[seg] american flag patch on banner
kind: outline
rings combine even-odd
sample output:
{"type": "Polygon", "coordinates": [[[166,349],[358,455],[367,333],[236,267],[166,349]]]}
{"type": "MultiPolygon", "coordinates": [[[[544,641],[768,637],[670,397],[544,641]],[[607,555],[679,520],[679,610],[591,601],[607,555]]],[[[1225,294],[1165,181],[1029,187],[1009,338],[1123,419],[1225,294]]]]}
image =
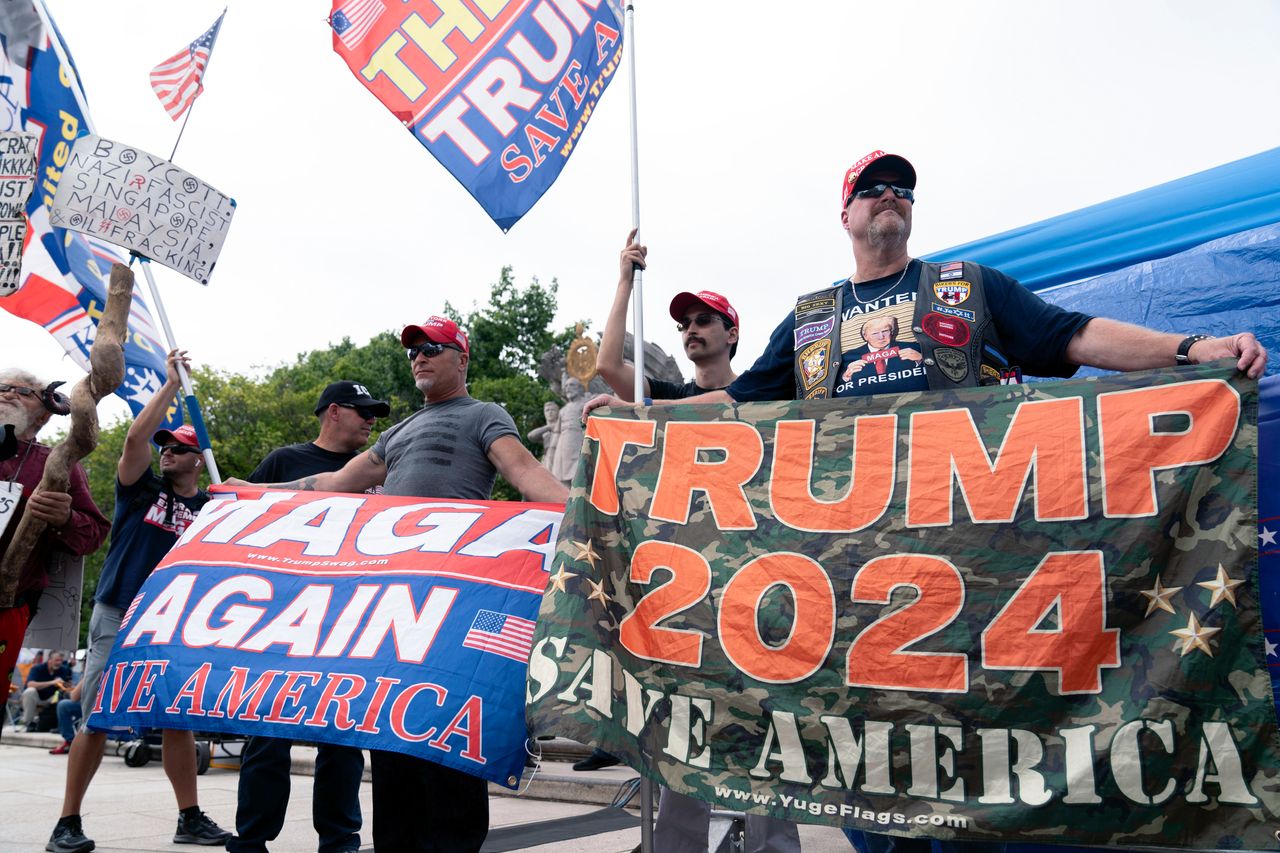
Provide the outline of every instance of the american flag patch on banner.
{"type": "Polygon", "coordinates": [[[527,661],[531,652],[532,638],[535,626],[534,621],[489,610],[479,610],[463,641],[462,646],[500,655],[522,663],[527,661]]]}
{"type": "Polygon", "coordinates": [[[333,13],[330,20],[331,26],[343,44],[349,49],[354,49],[361,41],[385,11],[385,4],[380,0],[354,0],[333,13]]]}

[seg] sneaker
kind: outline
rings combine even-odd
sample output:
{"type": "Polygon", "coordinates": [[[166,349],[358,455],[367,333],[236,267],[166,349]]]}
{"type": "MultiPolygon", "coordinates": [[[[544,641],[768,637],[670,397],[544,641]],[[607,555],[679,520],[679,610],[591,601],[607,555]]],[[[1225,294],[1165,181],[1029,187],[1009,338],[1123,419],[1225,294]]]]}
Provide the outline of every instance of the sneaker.
{"type": "Polygon", "coordinates": [[[76,815],[59,819],[49,841],[46,845],[45,850],[55,853],[85,853],[94,849],[95,843],[83,834],[80,816],[76,815]]]}
{"type": "Polygon", "coordinates": [[[221,846],[234,834],[223,829],[201,811],[197,811],[194,815],[187,817],[180,813],[176,831],[173,839],[173,843],[186,843],[207,846],[221,846]]]}
{"type": "Polygon", "coordinates": [[[49,754],[56,755],[64,755],[69,753],[72,742],[64,740],[62,744],[59,746],[49,750],[49,754]]]}

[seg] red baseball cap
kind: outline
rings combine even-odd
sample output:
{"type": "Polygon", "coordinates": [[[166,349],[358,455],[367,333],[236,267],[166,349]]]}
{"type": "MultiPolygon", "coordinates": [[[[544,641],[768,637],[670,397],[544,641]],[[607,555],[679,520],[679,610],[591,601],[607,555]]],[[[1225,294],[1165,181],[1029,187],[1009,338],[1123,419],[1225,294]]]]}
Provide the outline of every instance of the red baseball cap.
{"type": "Polygon", "coordinates": [[[200,447],[196,432],[193,426],[185,424],[173,430],[161,429],[154,433],[153,441],[156,445],[161,446],[174,443],[192,447],[200,447]]]}
{"type": "MultiPolygon", "coordinates": [[[[876,150],[860,159],[846,171],[842,185],[842,210],[847,207],[853,192],[864,187],[859,185],[860,179],[875,167],[891,169],[900,172],[902,176],[897,182],[898,185],[914,189],[917,181],[915,169],[903,156],[892,154],[887,154],[881,150],[876,150]]],[[[869,181],[863,183],[869,185],[869,181]]]]}
{"type": "Polygon", "coordinates": [[[739,325],[738,313],[724,296],[711,291],[700,291],[695,293],[689,292],[678,293],[672,300],[670,304],[670,314],[675,321],[681,322],[689,308],[696,303],[701,303],[726,316],[731,320],[734,327],[739,325]]]}
{"type": "Polygon", "coordinates": [[[453,320],[437,315],[432,315],[420,325],[409,325],[404,328],[400,338],[403,346],[408,347],[412,339],[418,335],[423,335],[429,340],[437,343],[457,346],[465,353],[469,353],[469,345],[467,337],[453,320]]]}

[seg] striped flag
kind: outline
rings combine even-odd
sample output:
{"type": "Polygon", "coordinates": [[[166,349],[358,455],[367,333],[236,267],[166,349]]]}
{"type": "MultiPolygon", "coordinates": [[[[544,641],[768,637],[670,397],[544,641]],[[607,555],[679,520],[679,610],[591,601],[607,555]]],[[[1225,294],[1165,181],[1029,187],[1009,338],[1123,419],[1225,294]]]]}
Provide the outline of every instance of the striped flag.
{"type": "Polygon", "coordinates": [[[353,0],[332,13],[330,20],[331,26],[341,42],[349,49],[354,49],[361,41],[385,11],[385,4],[380,0],[353,0]]]}
{"type": "Polygon", "coordinates": [[[478,611],[473,623],[462,644],[466,647],[500,655],[522,663],[527,662],[530,654],[535,621],[484,609],[478,611]]]}
{"type": "Polygon", "coordinates": [[[176,121],[189,107],[203,90],[202,79],[225,14],[225,10],[210,28],[187,46],[152,70],[150,77],[152,87],[171,118],[176,121]]]}

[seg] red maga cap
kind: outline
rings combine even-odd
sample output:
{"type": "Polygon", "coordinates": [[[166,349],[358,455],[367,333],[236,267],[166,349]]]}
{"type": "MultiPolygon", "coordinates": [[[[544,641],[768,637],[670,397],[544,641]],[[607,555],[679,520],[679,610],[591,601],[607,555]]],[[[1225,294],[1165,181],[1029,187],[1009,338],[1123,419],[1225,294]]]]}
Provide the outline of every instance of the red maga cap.
{"type": "MultiPolygon", "coordinates": [[[[846,171],[842,185],[842,209],[847,207],[854,190],[865,188],[859,185],[860,179],[874,167],[891,169],[900,172],[903,176],[895,183],[914,190],[917,180],[915,169],[903,156],[892,154],[887,154],[881,150],[876,150],[860,159],[846,171]]],[[[871,183],[867,180],[864,184],[871,183]]]]}
{"type": "Polygon", "coordinates": [[[192,447],[200,447],[194,426],[184,424],[173,430],[162,429],[154,433],[153,442],[159,446],[174,443],[192,447]]]}
{"type": "Polygon", "coordinates": [[[412,339],[419,334],[436,343],[453,345],[459,347],[463,353],[469,353],[469,345],[467,337],[453,320],[437,315],[432,315],[420,325],[410,325],[405,327],[401,334],[402,345],[408,347],[412,339]]]}
{"type": "Polygon", "coordinates": [[[681,323],[690,306],[696,303],[703,303],[715,311],[727,316],[736,328],[739,324],[738,313],[724,296],[711,291],[700,291],[695,293],[689,292],[678,293],[672,300],[670,304],[670,314],[674,320],[681,323]]]}

